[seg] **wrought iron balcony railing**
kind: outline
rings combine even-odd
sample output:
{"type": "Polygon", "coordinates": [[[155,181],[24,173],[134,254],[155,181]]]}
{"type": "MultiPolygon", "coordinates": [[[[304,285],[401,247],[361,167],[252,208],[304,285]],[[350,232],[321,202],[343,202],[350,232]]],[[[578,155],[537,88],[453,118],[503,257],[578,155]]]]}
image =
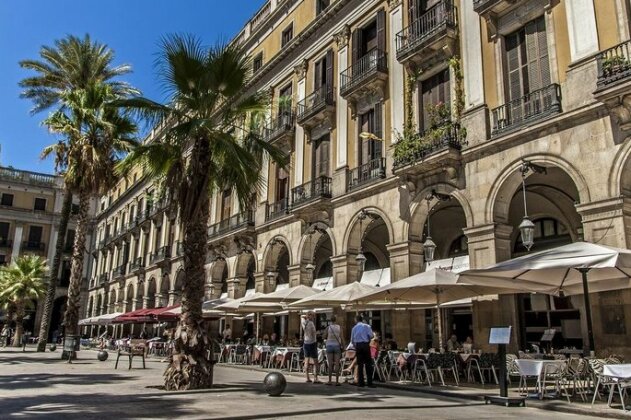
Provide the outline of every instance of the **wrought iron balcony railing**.
{"type": "Polygon", "coordinates": [[[325,84],[310,94],[297,104],[297,119],[299,123],[306,120],[310,117],[325,109],[327,105],[334,105],[334,94],[332,85],[325,84]]]}
{"type": "Polygon", "coordinates": [[[511,131],[531,122],[539,120],[551,115],[561,112],[561,90],[559,84],[552,84],[541,89],[534,91],[515,100],[509,102],[492,110],[492,136],[511,131]]]}
{"type": "Polygon", "coordinates": [[[457,15],[455,6],[452,0],[442,0],[412,22],[411,24],[396,35],[396,41],[397,57],[399,59],[420,47],[429,39],[434,35],[441,31],[450,28],[457,29],[457,15]]]}
{"type": "Polygon", "coordinates": [[[44,242],[38,241],[23,241],[22,246],[23,249],[28,250],[40,251],[44,251],[45,249],[46,244],[44,242]]]}
{"type": "Polygon", "coordinates": [[[247,226],[254,226],[254,214],[252,210],[248,210],[232,216],[208,227],[208,234],[209,238],[216,237],[247,226]]]}
{"type": "Polygon", "coordinates": [[[624,79],[628,79],[631,75],[631,41],[626,41],[600,53],[597,59],[598,67],[598,72],[597,87],[601,88],[624,79]]]}
{"type": "Polygon", "coordinates": [[[0,241],[0,248],[11,248],[12,246],[12,241],[11,239],[1,238],[0,241]]]}
{"type": "Polygon", "coordinates": [[[319,198],[331,198],[331,177],[321,176],[292,189],[292,206],[298,206],[319,198]]]}
{"type": "Polygon", "coordinates": [[[384,157],[374,159],[353,169],[348,169],[347,178],[347,191],[353,190],[378,179],[385,178],[386,174],[385,170],[386,166],[386,161],[384,157]]]}
{"type": "MultiPolygon", "coordinates": [[[[393,163],[393,170],[421,161],[435,153],[451,148],[457,150],[461,150],[462,146],[466,144],[466,141],[462,134],[460,125],[449,121],[443,125],[427,130],[426,133],[431,130],[438,134],[432,140],[427,142],[411,153],[401,156],[395,156],[393,163]]],[[[424,132],[419,136],[424,138],[424,132]]]]}
{"type": "Polygon", "coordinates": [[[130,271],[133,272],[137,271],[142,268],[144,267],[143,258],[141,257],[139,257],[135,259],[130,263],[130,271]]]}
{"type": "Polygon", "coordinates": [[[151,259],[151,263],[157,263],[165,260],[171,257],[171,251],[170,246],[164,246],[159,248],[152,254],[151,259]]]}
{"type": "Polygon", "coordinates": [[[376,49],[371,51],[345,70],[340,75],[340,93],[343,97],[350,91],[359,86],[365,81],[380,73],[387,73],[388,69],[387,62],[387,54],[383,51],[376,49]]]}
{"type": "Polygon", "coordinates": [[[268,221],[279,218],[289,213],[289,198],[285,198],[273,203],[268,203],[266,207],[266,221],[268,221]]]}
{"type": "Polygon", "coordinates": [[[123,277],[126,273],[126,264],[122,264],[114,269],[114,274],[113,272],[114,278],[118,278],[123,277]]]}
{"type": "Polygon", "coordinates": [[[284,134],[292,131],[294,127],[295,119],[294,112],[290,109],[285,110],[280,110],[278,114],[273,118],[271,120],[268,126],[264,130],[264,137],[268,142],[272,142],[279,137],[284,134]]]}
{"type": "Polygon", "coordinates": [[[104,285],[109,279],[109,273],[103,273],[98,277],[99,285],[104,285]]]}

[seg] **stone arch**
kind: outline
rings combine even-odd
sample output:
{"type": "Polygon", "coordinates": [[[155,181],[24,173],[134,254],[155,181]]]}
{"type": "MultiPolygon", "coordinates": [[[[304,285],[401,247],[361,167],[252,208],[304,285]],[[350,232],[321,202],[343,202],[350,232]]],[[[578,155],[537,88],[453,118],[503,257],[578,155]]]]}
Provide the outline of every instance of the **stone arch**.
{"type": "Polygon", "coordinates": [[[256,271],[256,255],[252,252],[245,252],[238,255],[235,262],[235,277],[241,281],[245,281],[245,290],[251,289],[255,289],[255,281],[254,274],[256,271]]]}
{"type": "Polygon", "coordinates": [[[281,252],[286,252],[283,250],[283,246],[288,254],[289,260],[289,265],[295,264],[292,260],[293,254],[291,248],[290,243],[287,238],[281,235],[277,235],[269,241],[265,248],[263,259],[263,267],[260,268],[266,271],[273,270],[281,252]]]}
{"type": "Polygon", "coordinates": [[[610,197],[616,197],[620,196],[631,197],[631,142],[626,141],[617,153],[613,161],[612,167],[610,171],[608,192],[610,197]]]}
{"type": "Polygon", "coordinates": [[[359,216],[362,210],[366,212],[370,215],[375,215],[384,222],[387,230],[388,240],[388,244],[394,243],[394,231],[392,223],[386,213],[374,206],[368,206],[356,212],[351,219],[345,231],[342,249],[342,253],[355,253],[359,250],[360,239],[370,227],[370,223],[376,219],[371,219],[371,221],[365,220],[361,225],[362,232],[360,232],[360,223],[359,216]]]}
{"type": "Polygon", "coordinates": [[[305,275],[310,276],[314,279],[332,276],[332,268],[331,257],[337,254],[332,230],[326,225],[322,223],[317,223],[310,227],[301,238],[299,245],[299,262],[303,270],[305,275]],[[310,273],[304,269],[308,264],[312,265],[314,270],[310,273]]]}
{"type": "MultiPolygon", "coordinates": [[[[591,201],[589,189],[586,181],[580,172],[573,165],[562,158],[557,156],[537,154],[523,157],[514,161],[504,169],[496,179],[489,192],[485,209],[485,223],[508,223],[508,214],[511,202],[515,192],[521,186],[522,178],[520,170],[523,160],[548,168],[557,168],[572,180],[577,191],[579,203],[587,203],[591,201]]],[[[533,175],[533,172],[528,172],[527,179],[533,175]]]]}
{"type": "MultiPolygon", "coordinates": [[[[458,203],[463,210],[467,227],[474,226],[474,220],[473,211],[471,207],[469,197],[467,197],[463,191],[458,189],[452,185],[440,182],[424,189],[415,196],[410,206],[410,223],[403,223],[403,233],[402,237],[415,241],[421,241],[424,234],[423,229],[427,220],[428,208],[426,198],[433,190],[439,193],[449,195],[458,203]]],[[[430,202],[429,209],[432,209],[439,201],[434,197],[430,202]]]]}
{"type": "Polygon", "coordinates": [[[102,294],[98,294],[96,297],[96,305],[93,310],[93,312],[91,316],[96,316],[101,315],[102,311],[103,303],[103,296],[102,294]]]}
{"type": "Polygon", "coordinates": [[[125,291],[125,312],[129,312],[133,310],[133,305],[135,297],[134,285],[131,283],[129,283],[126,288],[125,291]]]}
{"type": "Polygon", "coordinates": [[[152,276],[148,281],[147,283],[146,292],[146,304],[147,308],[151,308],[150,309],[155,307],[155,303],[157,291],[157,283],[156,278],[152,276]]]}
{"type": "Polygon", "coordinates": [[[310,244],[309,232],[305,232],[305,234],[301,236],[298,248],[298,261],[301,263],[305,263],[312,260],[314,251],[317,247],[317,243],[324,237],[328,237],[331,243],[332,255],[337,255],[338,250],[337,250],[335,238],[332,229],[326,224],[318,222],[311,227],[311,231],[313,232],[310,244]]]}
{"type": "Polygon", "coordinates": [[[172,304],[176,305],[181,303],[182,293],[183,288],[184,284],[184,276],[185,278],[184,270],[178,270],[174,278],[174,282],[172,292],[174,296],[172,304]]]}
{"type": "Polygon", "coordinates": [[[86,318],[92,317],[93,316],[94,308],[94,296],[90,296],[88,303],[86,315],[86,318]]]}

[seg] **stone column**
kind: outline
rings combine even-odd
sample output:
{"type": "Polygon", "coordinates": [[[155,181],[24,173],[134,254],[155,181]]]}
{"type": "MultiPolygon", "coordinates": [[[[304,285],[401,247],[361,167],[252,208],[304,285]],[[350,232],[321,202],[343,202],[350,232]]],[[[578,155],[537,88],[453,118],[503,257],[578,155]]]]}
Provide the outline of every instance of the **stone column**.
{"type": "Polygon", "coordinates": [[[422,271],[424,260],[422,245],[420,242],[405,241],[400,243],[387,245],[386,247],[390,256],[391,280],[392,282],[400,280],[422,271]]]}
{"type": "Polygon", "coordinates": [[[255,288],[256,292],[260,292],[261,293],[265,292],[265,284],[266,280],[265,276],[265,272],[258,272],[254,274],[256,287],[255,285],[255,288]]]}
{"type": "Polygon", "coordinates": [[[288,266],[289,278],[289,287],[294,287],[302,284],[310,286],[309,281],[308,276],[304,273],[300,264],[295,264],[297,265],[288,266]]]}
{"type": "Polygon", "coordinates": [[[342,285],[351,283],[360,279],[359,272],[355,258],[356,254],[353,254],[331,257],[331,261],[333,269],[333,277],[335,282],[334,287],[338,287],[342,285]]]}
{"type": "Polygon", "coordinates": [[[147,257],[147,262],[149,262],[150,256],[154,251],[155,253],[154,245],[155,241],[154,239],[156,232],[155,222],[151,220],[149,227],[149,237],[148,239],[149,243],[147,248],[147,252],[146,259],[147,257]]]}
{"type": "MultiPolygon", "coordinates": [[[[295,132],[295,160],[296,164],[294,166],[294,185],[301,185],[303,182],[303,172],[304,138],[304,128],[300,125],[296,125],[295,132]]],[[[298,103],[304,99],[306,95],[306,79],[308,62],[305,60],[299,65],[295,67],[294,71],[298,79],[297,88],[297,95],[296,99],[298,103]]]]}
{"type": "Polygon", "coordinates": [[[52,224],[51,229],[51,233],[49,238],[48,247],[48,251],[47,258],[50,263],[52,263],[53,259],[54,259],[56,244],[59,233],[58,227],[52,224]]]}
{"type": "MultiPolygon", "coordinates": [[[[339,80],[336,86],[336,124],[337,140],[336,138],[337,148],[336,169],[344,168],[348,167],[347,158],[348,109],[347,102],[340,94],[340,85],[339,80]]],[[[348,45],[351,33],[349,25],[345,25],[340,33],[335,35],[335,39],[338,47],[337,60],[337,76],[348,67],[348,45]]]]}
{"type": "MultiPolygon", "coordinates": [[[[396,58],[396,34],[400,32],[403,28],[403,6],[401,0],[390,0],[389,25],[389,52],[388,56],[389,76],[391,107],[391,121],[393,133],[403,133],[405,112],[404,107],[404,70],[403,66],[396,58]]],[[[396,136],[392,134],[391,141],[392,143],[396,142],[396,136]]]]}
{"type": "Polygon", "coordinates": [[[624,197],[613,198],[589,203],[583,203],[576,206],[577,212],[581,215],[583,224],[583,236],[585,241],[622,248],[628,248],[630,236],[626,233],[631,225],[631,199],[624,197]]]}
{"type": "MultiPolygon", "coordinates": [[[[162,225],[160,242],[160,246],[166,246],[170,244],[168,243],[170,222],[168,216],[166,212],[164,212],[162,216],[162,225]]],[[[174,251],[173,249],[172,252],[174,251]]]]}
{"type": "Polygon", "coordinates": [[[171,306],[175,305],[175,301],[177,297],[177,293],[178,294],[176,290],[169,290],[168,295],[168,305],[166,306],[171,306]]]}
{"type": "Polygon", "coordinates": [[[18,258],[21,249],[23,232],[23,225],[20,223],[16,223],[14,234],[13,245],[11,256],[11,260],[14,261],[18,258]]]}

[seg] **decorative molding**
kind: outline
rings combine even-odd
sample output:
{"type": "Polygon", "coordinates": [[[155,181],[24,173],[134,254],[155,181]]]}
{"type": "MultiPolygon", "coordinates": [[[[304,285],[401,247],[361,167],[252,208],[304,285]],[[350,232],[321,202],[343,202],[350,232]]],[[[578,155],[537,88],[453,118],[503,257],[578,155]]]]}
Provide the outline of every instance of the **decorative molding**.
{"type": "Polygon", "coordinates": [[[388,5],[389,11],[392,11],[403,3],[402,2],[401,0],[388,0],[388,5]]]}
{"type": "Polygon", "coordinates": [[[341,49],[347,46],[349,42],[351,35],[351,30],[349,25],[345,24],[340,32],[334,34],[334,38],[337,45],[338,49],[341,49]]]}
{"type": "Polygon", "coordinates": [[[299,80],[305,78],[308,68],[308,62],[306,59],[302,59],[304,60],[298,65],[294,67],[294,72],[296,76],[297,76],[299,80]]]}

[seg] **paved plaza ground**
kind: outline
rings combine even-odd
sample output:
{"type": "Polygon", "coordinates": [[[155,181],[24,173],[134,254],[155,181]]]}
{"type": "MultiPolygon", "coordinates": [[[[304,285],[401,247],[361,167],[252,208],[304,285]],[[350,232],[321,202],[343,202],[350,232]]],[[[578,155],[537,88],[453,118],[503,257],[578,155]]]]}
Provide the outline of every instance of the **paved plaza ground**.
{"type": "Polygon", "coordinates": [[[222,366],[217,367],[215,375],[216,388],[210,390],[168,393],[160,389],[165,364],[154,358],[147,360],[147,368],[143,370],[139,361],[134,360],[135,367],[128,371],[126,361],[115,370],[113,352],[107,362],[97,362],[95,351],[80,351],[79,360],[70,365],[59,360],[60,352],[35,353],[31,347],[25,352],[9,349],[0,349],[0,419],[50,418],[70,419],[177,418],[216,418],[229,419],[288,418],[353,419],[362,417],[396,419],[552,419],[589,418],[567,413],[547,411],[532,407],[512,408],[485,405],[483,402],[380,387],[375,389],[361,389],[348,385],[332,387],[321,384],[306,384],[300,376],[287,375],[288,385],[286,392],[282,397],[269,397],[263,392],[261,382],[266,373],[256,370],[222,366]]]}

